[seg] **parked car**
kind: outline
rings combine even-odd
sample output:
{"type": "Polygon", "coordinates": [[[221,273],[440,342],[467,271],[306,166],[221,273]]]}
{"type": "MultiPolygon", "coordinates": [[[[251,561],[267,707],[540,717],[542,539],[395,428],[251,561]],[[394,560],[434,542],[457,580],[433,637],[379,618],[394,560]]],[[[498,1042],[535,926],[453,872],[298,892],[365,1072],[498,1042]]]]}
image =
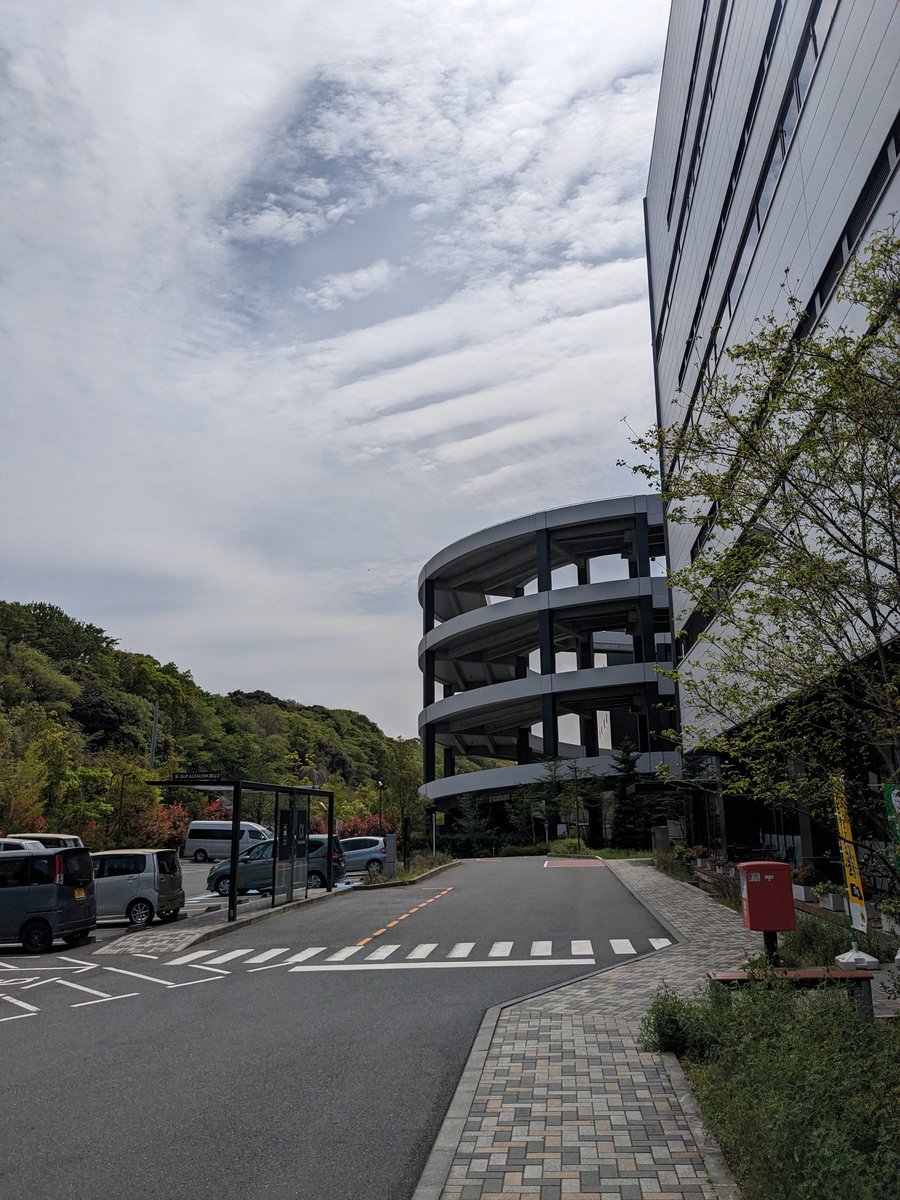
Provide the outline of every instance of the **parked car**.
{"type": "Polygon", "coordinates": [[[55,833],[44,833],[22,833],[8,834],[7,836],[13,838],[20,838],[38,841],[43,848],[83,848],[83,840],[76,835],[55,833]]]}
{"type": "Polygon", "coordinates": [[[35,839],[14,837],[5,837],[0,839],[0,852],[19,850],[35,850],[39,851],[45,848],[40,842],[35,839]]]}
{"type": "MultiPolygon", "coordinates": [[[[185,857],[191,857],[196,862],[203,862],[218,859],[229,859],[232,833],[232,822],[228,820],[199,820],[191,822],[187,830],[184,852],[185,857]]],[[[272,838],[272,832],[265,827],[252,821],[242,821],[240,825],[241,831],[241,852],[250,849],[253,845],[272,838]]]]}
{"type": "Polygon", "coordinates": [[[147,925],[156,914],[163,923],[175,921],[185,902],[180,861],[176,849],[128,849],[98,852],[93,855],[97,919],[126,917],[132,925],[147,925]]]}
{"type": "Polygon", "coordinates": [[[386,860],[386,846],[384,837],[366,836],[356,836],[340,839],[347,871],[365,870],[373,874],[379,874],[384,871],[386,860]]]}
{"type": "MultiPolygon", "coordinates": [[[[241,854],[238,865],[237,892],[241,895],[251,890],[270,891],[272,886],[274,841],[270,840],[258,844],[241,854]]],[[[307,885],[311,890],[325,886],[327,875],[327,835],[311,834],[308,839],[308,862],[307,885]]],[[[229,859],[215,865],[210,871],[207,878],[207,889],[226,897],[230,890],[231,867],[229,859]]],[[[332,845],[333,865],[333,882],[337,882],[345,876],[344,859],[339,840],[335,837],[332,845]]]]}
{"type": "Polygon", "coordinates": [[[0,942],[20,942],[27,952],[40,953],[49,950],[55,938],[62,938],[68,946],[75,946],[85,940],[96,923],[96,908],[91,857],[84,848],[63,848],[55,850],[42,847],[40,851],[24,850],[7,852],[0,855],[0,942]]]}

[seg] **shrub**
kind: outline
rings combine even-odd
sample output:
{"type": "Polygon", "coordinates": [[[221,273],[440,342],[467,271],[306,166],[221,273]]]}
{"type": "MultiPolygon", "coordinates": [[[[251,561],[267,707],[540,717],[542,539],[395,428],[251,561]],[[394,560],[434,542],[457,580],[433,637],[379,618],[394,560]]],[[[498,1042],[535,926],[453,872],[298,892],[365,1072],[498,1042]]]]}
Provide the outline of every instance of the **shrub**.
{"type": "Polygon", "coordinates": [[[852,1179],[852,1195],[859,1200],[884,1200],[895,1195],[900,1158],[896,1144],[896,1122],[900,1104],[900,1074],[895,1070],[900,1052],[900,1020],[869,1022],[840,989],[826,988],[801,994],[764,976],[744,989],[728,994],[716,984],[689,1001],[667,988],[661,989],[641,1024],[641,1036],[648,1048],[672,1049],[681,1054],[685,1070],[697,1094],[705,1121],[719,1142],[747,1200],[843,1200],[852,1179]]]}
{"type": "Polygon", "coordinates": [[[815,867],[812,863],[804,863],[792,872],[792,880],[794,884],[811,888],[815,885],[820,882],[820,877],[815,867]]]}
{"type": "MultiPolygon", "coordinates": [[[[796,928],[781,935],[779,954],[784,966],[815,966],[832,965],[836,957],[850,948],[850,931],[843,921],[833,921],[826,918],[800,914],[796,928]]],[[[893,958],[892,953],[884,948],[874,937],[855,932],[854,936],[860,949],[877,958],[893,958]]]]}

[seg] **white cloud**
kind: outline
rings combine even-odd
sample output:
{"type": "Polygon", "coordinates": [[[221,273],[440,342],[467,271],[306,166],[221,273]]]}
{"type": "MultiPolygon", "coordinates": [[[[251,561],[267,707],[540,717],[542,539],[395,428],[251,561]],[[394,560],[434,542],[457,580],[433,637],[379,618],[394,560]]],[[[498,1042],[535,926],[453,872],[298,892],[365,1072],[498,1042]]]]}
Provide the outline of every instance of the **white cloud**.
{"type": "Polygon", "coordinates": [[[0,318],[4,405],[0,475],[4,508],[4,598],[48,600],[108,629],[130,647],[176,661],[213,690],[256,686],[305,700],[359,708],[394,733],[414,733],[418,699],[416,574],[422,563],[450,539],[524,511],[632,489],[632,479],[613,466],[625,447],[623,415],[640,429],[653,415],[640,211],[667,13],[655,0],[617,3],[457,0],[438,6],[362,0],[205,3],[201,1],[7,0],[0,8],[4,101],[0,318]]]}

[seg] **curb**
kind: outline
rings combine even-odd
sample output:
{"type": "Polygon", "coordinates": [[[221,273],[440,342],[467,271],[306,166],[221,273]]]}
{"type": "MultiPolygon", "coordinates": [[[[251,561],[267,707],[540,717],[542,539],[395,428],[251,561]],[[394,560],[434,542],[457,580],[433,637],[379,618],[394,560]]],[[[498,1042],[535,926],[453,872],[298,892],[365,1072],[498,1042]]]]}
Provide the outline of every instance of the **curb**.
{"type": "Polygon", "coordinates": [[[362,885],[360,890],[364,891],[413,886],[437,874],[456,866],[460,865],[460,859],[455,861],[437,866],[411,880],[388,880],[381,882],[362,885]]]}
{"type": "Polygon", "coordinates": [[[659,1055],[670,1078],[678,1101],[704,1162],[708,1176],[715,1188],[718,1200],[741,1200],[741,1193],[725,1161],[724,1155],[715,1139],[704,1124],[696,1096],[674,1053],[663,1051],[659,1055]]]}
{"type": "MultiPolygon", "coordinates": [[[[204,928],[200,926],[197,934],[189,944],[194,945],[199,944],[244,927],[268,920],[284,913],[294,911],[310,903],[321,902],[328,896],[352,894],[355,888],[342,889],[340,893],[323,891],[320,896],[309,896],[276,907],[249,913],[243,916],[239,915],[235,922],[225,922],[204,928]]],[[[122,939],[148,932],[160,934],[164,931],[151,929],[147,925],[139,928],[124,930],[121,935],[103,943],[104,946],[116,945],[122,939]]],[[[172,932],[186,933],[191,931],[183,928],[194,920],[202,921],[199,913],[196,917],[189,917],[181,925],[177,923],[168,929],[172,932]]]]}

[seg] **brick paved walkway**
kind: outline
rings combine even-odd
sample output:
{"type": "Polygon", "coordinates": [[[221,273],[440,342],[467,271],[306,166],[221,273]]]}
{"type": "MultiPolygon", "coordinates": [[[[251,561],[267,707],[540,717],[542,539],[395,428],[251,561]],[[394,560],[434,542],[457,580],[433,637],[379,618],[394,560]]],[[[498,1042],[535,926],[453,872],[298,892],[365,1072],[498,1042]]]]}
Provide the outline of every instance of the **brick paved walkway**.
{"type": "Polygon", "coordinates": [[[488,1013],[413,1200],[510,1200],[531,1195],[541,1200],[731,1200],[738,1195],[717,1148],[702,1127],[692,1094],[673,1056],[645,1053],[636,1042],[639,1021],[663,980],[686,992],[703,985],[707,971],[736,967],[761,950],[761,935],[744,931],[739,915],[717,903],[696,888],[665,876],[643,862],[608,862],[608,866],[679,940],[672,947],[488,1013]]]}

